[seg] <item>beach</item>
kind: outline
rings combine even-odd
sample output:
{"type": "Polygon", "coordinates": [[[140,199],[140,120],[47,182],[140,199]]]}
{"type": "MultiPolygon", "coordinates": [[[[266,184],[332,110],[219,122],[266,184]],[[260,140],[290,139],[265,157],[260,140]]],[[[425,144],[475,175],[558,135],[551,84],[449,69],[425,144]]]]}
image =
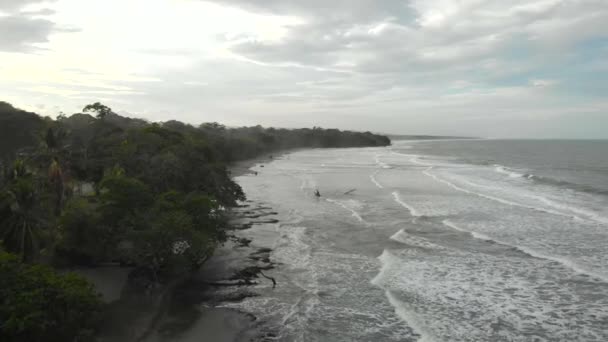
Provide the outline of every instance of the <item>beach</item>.
{"type": "MultiPolygon", "coordinates": [[[[510,165],[468,159],[440,155],[436,142],[399,142],[388,148],[304,150],[241,163],[231,171],[249,199],[233,211],[233,238],[215,253],[196,276],[174,291],[172,303],[144,341],[197,341],[203,338],[214,341],[484,341],[558,341],[565,340],[604,341],[608,330],[606,303],[608,288],[605,275],[606,212],[601,191],[603,178],[594,179],[597,191],[585,192],[591,182],[588,172],[581,180],[570,174],[569,183],[581,182],[579,189],[561,188],[548,184],[548,172],[529,161],[509,161],[510,165]]],[[[464,142],[460,144],[484,144],[486,150],[492,142],[464,142]]],[[[491,152],[491,159],[501,153],[491,152]]]]}
{"type": "Polygon", "coordinates": [[[276,332],[280,341],[566,341],[571,340],[606,341],[608,284],[606,280],[606,213],[605,179],[602,172],[602,143],[494,141],[458,141],[397,142],[390,148],[308,150],[292,153],[253,169],[258,175],[247,174],[236,178],[254,204],[271,208],[279,222],[255,225],[239,235],[252,240],[252,246],[271,248],[270,258],[277,266],[265,273],[276,278],[278,286],[273,290],[268,282],[254,286],[250,289],[259,294],[224,306],[253,314],[266,327],[276,332]],[[568,151],[584,150],[588,159],[579,154],[574,168],[568,151]]]}

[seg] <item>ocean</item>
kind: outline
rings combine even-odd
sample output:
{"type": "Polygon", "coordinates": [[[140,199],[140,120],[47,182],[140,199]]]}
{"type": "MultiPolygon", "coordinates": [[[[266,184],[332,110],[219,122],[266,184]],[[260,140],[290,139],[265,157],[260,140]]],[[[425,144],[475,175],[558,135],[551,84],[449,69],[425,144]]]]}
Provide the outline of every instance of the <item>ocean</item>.
{"type": "Polygon", "coordinates": [[[286,341],[608,341],[608,141],[439,140],[435,141],[395,141],[392,147],[380,148],[306,150],[288,154],[253,169],[259,173],[237,177],[253,206],[271,207],[277,214],[278,223],[261,224],[241,233],[259,246],[272,248],[271,259],[279,265],[266,273],[277,279],[277,289],[262,283],[256,290],[262,295],[226,306],[251,313],[275,331],[277,340],[286,341]],[[313,195],[318,188],[321,198],[313,195]]]}

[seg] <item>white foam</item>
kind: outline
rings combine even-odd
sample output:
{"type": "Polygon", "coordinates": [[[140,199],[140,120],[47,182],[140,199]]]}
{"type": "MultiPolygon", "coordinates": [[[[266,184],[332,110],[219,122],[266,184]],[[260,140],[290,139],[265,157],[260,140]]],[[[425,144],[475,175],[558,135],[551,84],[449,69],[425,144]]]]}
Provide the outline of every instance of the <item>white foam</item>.
{"type": "Polygon", "coordinates": [[[381,155],[376,155],[375,157],[375,161],[378,166],[384,169],[390,169],[391,167],[387,164],[381,161],[380,158],[381,155]]]}
{"type": "Polygon", "coordinates": [[[279,262],[287,263],[291,266],[297,268],[306,268],[310,261],[311,248],[305,241],[306,227],[292,226],[294,227],[283,226],[281,232],[281,237],[275,243],[273,247],[273,258],[279,262]]]}
{"type": "Polygon", "coordinates": [[[376,277],[370,281],[374,285],[384,289],[385,290],[385,294],[389,302],[394,309],[397,316],[413,329],[416,334],[420,335],[418,342],[432,342],[436,340],[413,311],[407,304],[401,301],[387,289],[383,286],[382,281],[400,260],[391,254],[388,250],[384,250],[382,254],[377,258],[380,260],[381,266],[380,271],[376,277]]]}
{"type": "Polygon", "coordinates": [[[488,199],[493,201],[511,206],[521,207],[536,211],[544,212],[573,219],[581,219],[575,215],[560,212],[548,209],[531,206],[520,203],[497,197],[477,192],[463,188],[452,183],[433,174],[428,171],[434,167],[430,167],[422,173],[458,191],[488,199]]]}
{"type": "Polygon", "coordinates": [[[402,229],[390,237],[391,240],[411,246],[424,248],[431,249],[443,249],[444,247],[438,245],[430,242],[426,239],[414,236],[409,234],[402,229]]]}
{"type": "Polygon", "coordinates": [[[371,175],[370,174],[370,179],[379,189],[383,189],[385,187],[379,183],[375,177],[379,172],[380,171],[376,171],[376,172],[371,175]]]}
{"type": "MultiPolygon", "coordinates": [[[[331,199],[326,199],[326,201],[337,205],[351,212],[353,217],[355,217],[358,221],[362,223],[366,223],[366,222],[358,212],[352,208],[348,206],[343,202],[331,199]]],[[[352,199],[351,202],[353,202],[352,199]]]]}
{"type": "Polygon", "coordinates": [[[405,208],[409,210],[410,214],[415,217],[421,217],[422,215],[414,208],[402,200],[399,193],[397,192],[393,192],[392,195],[395,201],[399,204],[405,208]]]}
{"type": "Polygon", "coordinates": [[[500,240],[494,239],[486,235],[478,233],[474,231],[463,229],[447,219],[442,222],[446,226],[455,230],[471,234],[475,238],[486,241],[491,241],[506,246],[514,248],[533,257],[552,261],[556,262],[577,273],[589,276],[600,280],[604,282],[608,282],[608,275],[600,274],[588,270],[574,262],[565,258],[557,256],[553,256],[542,253],[530,248],[523,246],[514,245],[500,240]]]}
{"type": "MultiPolygon", "coordinates": [[[[557,211],[545,208],[541,208],[532,206],[527,206],[523,204],[516,204],[519,206],[535,210],[549,213],[561,216],[568,217],[581,221],[593,221],[604,224],[608,224],[608,218],[602,216],[594,212],[569,205],[562,204],[551,200],[546,197],[535,194],[530,194],[529,190],[518,188],[513,189],[517,191],[514,195],[533,199],[542,203],[550,207],[562,211],[557,211]]],[[[498,187],[482,185],[465,180],[459,180],[461,182],[474,187],[494,191],[508,191],[507,189],[498,187]]]]}
{"type": "Polygon", "coordinates": [[[381,270],[371,283],[382,288],[398,316],[421,335],[421,340],[432,341],[494,341],[498,340],[525,341],[536,338],[545,341],[571,341],[583,336],[583,340],[605,341],[606,334],[601,319],[607,313],[603,289],[572,286],[568,279],[577,279],[556,264],[538,258],[507,258],[499,255],[448,249],[441,251],[426,251],[418,249],[405,249],[400,251],[386,251],[380,256],[381,270]],[[599,295],[596,302],[584,302],[582,297],[599,295]],[[571,325],[572,317],[580,317],[575,327],[571,325]],[[505,323],[500,330],[496,330],[497,321],[505,323]]]}
{"type": "Polygon", "coordinates": [[[410,163],[411,161],[412,163],[424,166],[430,166],[433,164],[424,163],[419,161],[418,157],[414,157],[410,159],[410,163]]]}
{"type": "Polygon", "coordinates": [[[513,171],[510,169],[504,166],[497,164],[495,164],[495,171],[502,174],[505,174],[512,178],[521,178],[527,175],[520,173],[513,171]]]}
{"type": "Polygon", "coordinates": [[[466,230],[459,227],[451,222],[447,220],[443,220],[443,224],[455,230],[466,233],[470,234],[475,238],[486,241],[496,241],[489,237],[489,236],[472,231],[466,230]]]}
{"type": "Polygon", "coordinates": [[[424,325],[422,321],[418,318],[413,310],[404,302],[399,300],[388,290],[385,291],[386,296],[390,303],[395,309],[395,313],[411,327],[420,337],[417,342],[433,342],[437,340],[427,329],[424,325]]]}
{"type": "Polygon", "coordinates": [[[563,210],[569,211],[585,217],[593,221],[604,224],[608,224],[608,218],[602,216],[594,212],[569,205],[562,204],[551,200],[545,197],[538,195],[525,195],[528,197],[536,199],[551,207],[558,209],[563,210]]]}

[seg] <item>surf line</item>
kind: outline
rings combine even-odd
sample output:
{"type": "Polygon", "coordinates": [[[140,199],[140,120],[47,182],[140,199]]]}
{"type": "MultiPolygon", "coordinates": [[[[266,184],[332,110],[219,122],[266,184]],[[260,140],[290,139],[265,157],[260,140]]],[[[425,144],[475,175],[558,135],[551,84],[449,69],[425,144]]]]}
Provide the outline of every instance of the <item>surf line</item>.
{"type": "Polygon", "coordinates": [[[394,310],[396,315],[410,327],[416,335],[419,335],[418,342],[433,342],[437,340],[426,326],[423,321],[419,319],[415,310],[407,303],[398,299],[398,297],[391,291],[389,286],[383,282],[385,276],[393,266],[391,252],[385,249],[380,257],[378,257],[382,266],[378,274],[371,280],[371,284],[383,290],[387,299],[394,310]]]}
{"type": "MultiPolygon", "coordinates": [[[[572,207],[567,206],[557,203],[538,195],[523,194],[522,196],[536,200],[542,202],[547,205],[551,207],[559,209],[563,209],[571,211],[587,217],[587,218],[582,217],[575,215],[549,209],[538,208],[519,205],[523,207],[554,214],[559,216],[570,217],[576,220],[580,221],[589,222],[608,223],[608,220],[604,220],[603,218],[592,213],[587,212],[583,210],[572,207]]],[[[463,183],[471,186],[476,188],[485,189],[491,191],[496,191],[501,189],[499,188],[475,183],[465,180],[459,180],[463,183]]]]}
{"type": "Polygon", "coordinates": [[[564,258],[547,255],[527,247],[515,245],[489,237],[489,236],[465,229],[460,227],[448,220],[441,221],[445,226],[458,231],[469,234],[475,238],[480,240],[493,242],[508,247],[514,248],[523,253],[535,258],[542,259],[555,262],[579,274],[582,274],[594,278],[603,282],[608,283],[608,277],[604,275],[595,273],[586,269],[571,261],[564,258]]]}
{"type": "Polygon", "coordinates": [[[380,170],[378,170],[371,175],[370,176],[370,180],[380,189],[384,189],[384,186],[378,182],[376,178],[374,177],[380,173],[380,170]]]}
{"type": "Polygon", "coordinates": [[[366,224],[370,224],[364,220],[359,213],[340,202],[332,199],[326,199],[326,201],[339,206],[351,212],[353,217],[354,217],[360,222],[366,224]]]}
{"type": "Polygon", "coordinates": [[[519,203],[480,193],[468,190],[460,187],[429,172],[433,167],[431,166],[421,173],[425,175],[458,191],[488,199],[493,201],[511,206],[514,206],[528,209],[536,211],[543,212],[559,216],[565,217],[576,220],[580,218],[578,216],[566,214],[560,212],[529,206],[519,203]]]}
{"type": "Polygon", "coordinates": [[[403,207],[407,209],[413,217],[417,218],[422,216],[416,209],[402,200],[399,193],[395,191],[395,192],[391,193],[395,201],[403,207]]]}
{"type": "Polygon", "coordinates": [[[383,155],[377,154],[375,157],[375,161],[377,165],[381,168],[386,169],[390,169],[391,167],[387,164],[381,161],[380,158],[383,155]]]}

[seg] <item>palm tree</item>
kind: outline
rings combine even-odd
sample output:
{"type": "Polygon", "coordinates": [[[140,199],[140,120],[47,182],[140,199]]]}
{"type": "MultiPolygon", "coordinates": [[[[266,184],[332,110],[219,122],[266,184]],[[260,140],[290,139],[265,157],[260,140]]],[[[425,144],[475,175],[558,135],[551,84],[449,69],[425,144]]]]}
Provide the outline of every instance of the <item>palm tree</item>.
{"type": "Polygon", "coordinates": [[[49,175],[49,182],[51,186],[51,190],[54,198],[54,213],[58,216],[61,212],[61,208],[63,203],[64,197],[64,178],[62,169],[58,162],[57,158],[53,158],[53,160],[49,168],[48,177],[49,175]]]}
{"type": "Polygon", "coordinates": [[[32,175],[27,172],[23,161],[17,161],[14,166],[13,175],[13,179],[8,185],[0,194],[0,238],[7,250],[19,255],[23,261],[29,261],[33,260],[38,252],[38,235],[41,222],[36,212],[36,208],[38,203],[34,182],[32,175]]]}

